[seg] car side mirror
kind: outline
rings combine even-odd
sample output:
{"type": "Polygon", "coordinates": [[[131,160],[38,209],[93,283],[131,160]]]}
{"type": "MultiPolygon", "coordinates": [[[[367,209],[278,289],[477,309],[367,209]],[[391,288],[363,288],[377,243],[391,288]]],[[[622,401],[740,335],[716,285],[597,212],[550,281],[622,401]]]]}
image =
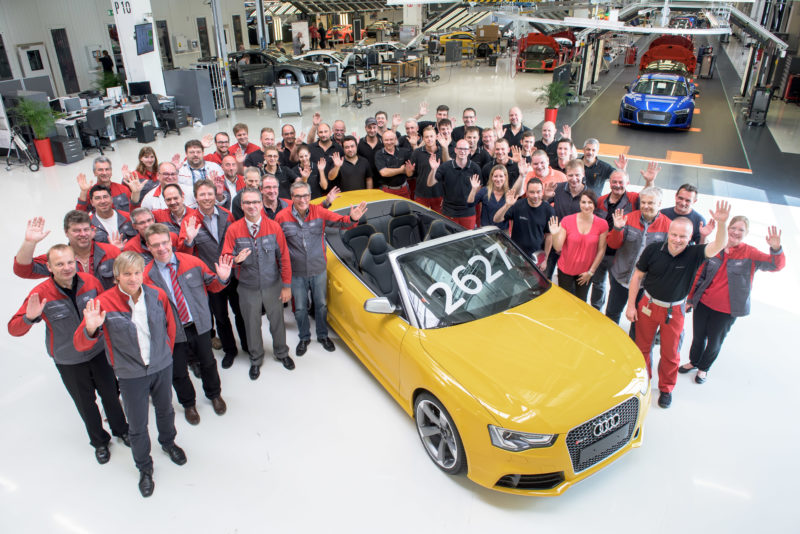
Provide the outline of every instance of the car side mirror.
{"type": "Polygon", "coordinates": [[[630,90],[630,86],[629,85],[625,85],[624,87],[627,92],[631,91],[630,90]]]}
{"type": "Polygon", "coordinates": [[[693,91],[693,95],[695,96],[699,96],[700,95],[700,91],[696,89],[693,91]]]}
{"type": "Polygon", "coordinates": [[[366,312],[378,314],[393,314],[398,311],[396,306],[390,302],[388,298],[384,297],[368,299],[363,305],[366,312]]]}

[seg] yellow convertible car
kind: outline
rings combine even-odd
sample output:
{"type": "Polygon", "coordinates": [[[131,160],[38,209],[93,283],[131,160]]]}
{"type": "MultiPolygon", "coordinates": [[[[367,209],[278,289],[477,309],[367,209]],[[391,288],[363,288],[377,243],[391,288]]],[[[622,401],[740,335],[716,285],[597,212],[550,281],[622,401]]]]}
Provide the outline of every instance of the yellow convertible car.
{"type": "Polygon", "coordinates": [[[369,208],[362,221],[351,229],[328,228],[328,320],[344,342],[410,416],[414,418],[424,450],[441,470],[451,475],[465,472],[471,480],[490,489],[529,495],[556,495],[606,466],[642,443],[642,425],[649,406],[649,384],[643,356],[625,332],[592,308],[550,283],[516,245],[495,226],[467,232],[446,218],[415,203],[374,190],[343,193],[330,208],[345,215],[352,205],[367,200],[369,208]]]}

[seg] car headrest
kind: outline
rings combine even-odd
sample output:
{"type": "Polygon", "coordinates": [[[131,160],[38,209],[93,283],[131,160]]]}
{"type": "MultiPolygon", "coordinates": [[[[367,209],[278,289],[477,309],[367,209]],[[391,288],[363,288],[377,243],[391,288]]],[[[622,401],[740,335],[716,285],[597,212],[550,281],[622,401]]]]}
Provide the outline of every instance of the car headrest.
{"type": "Polygon", "coordinates": [[[404,201],[397,201],[392,204],[391,215],[393,217],[397,217],[411,214],[409,203],[404,201]]]}
{"type": "Polygon", "coordinates": [[[383,233],[377,233],[370,236],[368,243],[368,249],[370,253],[374,256],[380,256],[388,252],[389,248],[383,233]]]}

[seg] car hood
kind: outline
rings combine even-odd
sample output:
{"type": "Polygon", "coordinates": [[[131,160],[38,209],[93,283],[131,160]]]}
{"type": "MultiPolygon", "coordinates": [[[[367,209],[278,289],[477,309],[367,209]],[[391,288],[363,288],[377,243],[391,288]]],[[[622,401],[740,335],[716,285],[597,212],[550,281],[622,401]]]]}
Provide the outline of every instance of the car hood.
{"type": "Polygon", "coordinates": [[[288,62],[282,65],[290,65],[301,69],[310,71],[315,72],[323,68],[318,64],[305,59],[294,58],[288,62]]]}
{"type": "Polygon", "coordinates": [[[635,395],[647,382],[647,374],[642,354],[622,329],[589,306],[554,286],[538,298],[494,316],[456,326],[420,331],[420,341],[424,349],[447,373],[452,379],[483,405],[499,425],[517,430],[540,433],[565,433],[575,426],[635,395]]]}
{"type": "Polygon", "coordinates": [[[641,110],[664,112],[672,112],[689,107],[692,102],[691,96],[677,97],[661,96],[647,95],[635,93],[630,93],[624,96],[624,101],[630,104],[641,110]]]}

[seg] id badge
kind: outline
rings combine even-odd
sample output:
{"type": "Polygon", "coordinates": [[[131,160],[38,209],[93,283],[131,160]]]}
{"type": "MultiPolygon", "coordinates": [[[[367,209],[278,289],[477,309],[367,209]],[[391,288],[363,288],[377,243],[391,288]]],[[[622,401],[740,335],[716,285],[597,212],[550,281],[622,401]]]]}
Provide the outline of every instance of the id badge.
{"type": "Polygon", "coordinates": [[[649,305],[649,304],[645,306],[641,309],[642,313],[649,317],[650,317],[652,312],[650,308],[648,307],[649,305]]]}

